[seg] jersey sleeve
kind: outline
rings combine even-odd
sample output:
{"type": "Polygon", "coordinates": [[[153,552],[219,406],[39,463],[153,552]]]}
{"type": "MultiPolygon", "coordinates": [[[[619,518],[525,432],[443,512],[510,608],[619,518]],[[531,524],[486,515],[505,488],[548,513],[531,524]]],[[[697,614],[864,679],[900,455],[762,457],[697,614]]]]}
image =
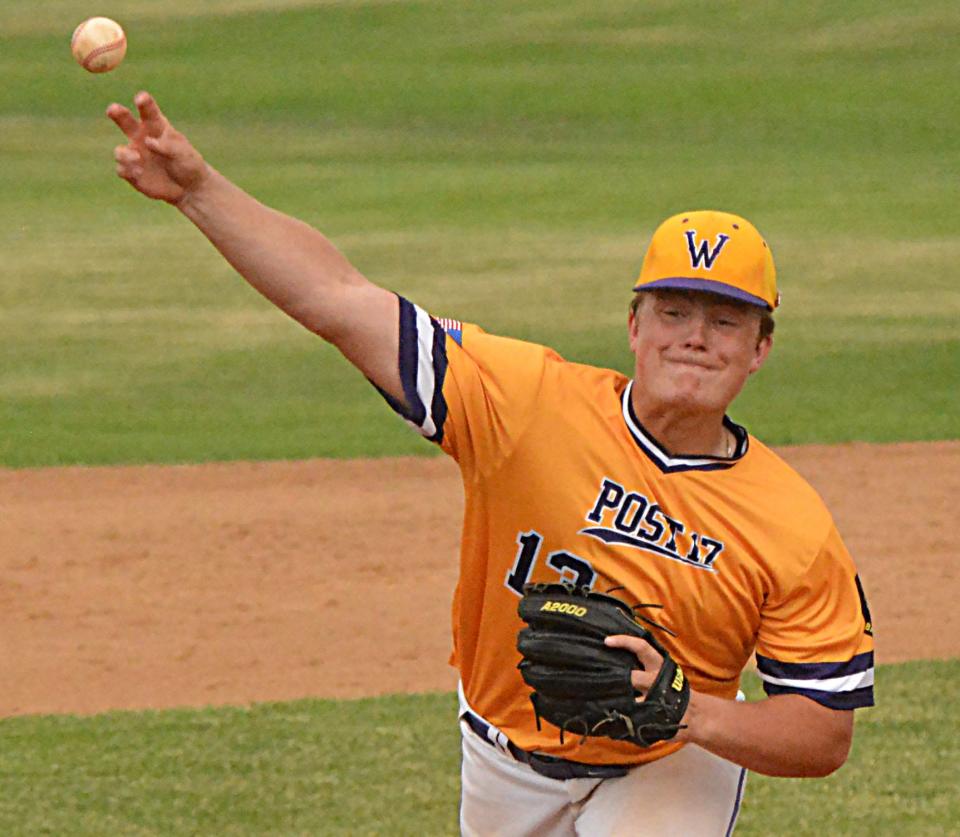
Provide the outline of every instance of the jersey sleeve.
{"type": "Polygon", "coordinates": [[[800,694],[832,709],[853,709],[874,705],[874,662],[873,629],[865,596],[853,562],[835,527],[831,526],[830,532],[818,555],[804,574],[787,589],[773,591],[765,604],[757,644],[757,669],[767,695],[800,694]]]}
{"type": "Polygon", "coordinates": [[[381,394],[394,410],[422,435],[438,444],[459,463],[464,473],[483,473],[495,469],[511,452],[531,421],[543,378],[547,359],[557,355],[543,346],[488,334],[477,326],[452,320],[434,318],[421,308],[400,297],[399,371],[406,403],[399,402],[380,389],[381,394]]]}

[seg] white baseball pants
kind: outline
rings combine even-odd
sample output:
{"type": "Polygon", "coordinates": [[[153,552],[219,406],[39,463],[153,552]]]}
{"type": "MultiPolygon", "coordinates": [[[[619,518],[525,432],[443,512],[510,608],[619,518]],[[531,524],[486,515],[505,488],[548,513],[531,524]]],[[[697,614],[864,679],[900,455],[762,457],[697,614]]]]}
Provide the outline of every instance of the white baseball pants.
{"type": "Polygon", "coordinates": [[[747,771],[692,744],[656,762],[631,769],[626,776],[602,779],[589,778],[561,780],[543,777],[476,733],[462,720],[462,789],[460,823],[463,837],[523,837],[625,837],[629,835],[649,835],[659,837],[725,837],[733,833],[747,771]]]}

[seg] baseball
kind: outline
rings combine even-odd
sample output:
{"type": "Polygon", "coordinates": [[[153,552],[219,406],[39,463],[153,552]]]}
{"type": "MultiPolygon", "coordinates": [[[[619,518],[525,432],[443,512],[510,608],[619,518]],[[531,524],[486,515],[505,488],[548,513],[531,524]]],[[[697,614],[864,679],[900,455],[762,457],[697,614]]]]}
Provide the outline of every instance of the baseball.
{"type": "Polygon", "coordinates": [[[103,73],[114,69],[121,63],[126,53],[127,43],[125,34],[121,26],[113,20],[105,17],[92,17],[79,24],[74,31],[71,42],[71,48],[74,58],[83,68],[92,73],[103,73]]]}

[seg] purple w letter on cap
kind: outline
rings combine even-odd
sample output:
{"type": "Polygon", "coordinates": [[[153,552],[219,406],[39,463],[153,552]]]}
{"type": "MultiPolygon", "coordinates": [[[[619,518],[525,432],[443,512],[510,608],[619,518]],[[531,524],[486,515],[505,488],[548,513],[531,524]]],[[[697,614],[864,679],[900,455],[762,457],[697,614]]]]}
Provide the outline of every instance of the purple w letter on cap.
{"type": "Polygon", "coordinates": [[[725,244],[729,240],[729,236],[719,233],[714,247],[710,251],[708,242],[705,238],[698,244],[695,239],[696,230],[689,230],[685,232],[692,268],[699,268],[702,264],[705,269],[710,270],[725,244]]]}

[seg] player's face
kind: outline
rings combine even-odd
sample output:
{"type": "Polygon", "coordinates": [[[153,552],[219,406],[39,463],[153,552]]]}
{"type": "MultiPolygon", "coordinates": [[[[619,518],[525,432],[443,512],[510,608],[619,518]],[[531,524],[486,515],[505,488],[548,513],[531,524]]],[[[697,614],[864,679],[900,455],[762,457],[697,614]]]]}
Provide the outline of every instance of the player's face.
{"type": "Polygon", "coordinates": [[[651,291],[630,317],[630,344],[636,359],[636,379],[651,407],[673,409],[689,413],[723,413],[741,390],[749,375],[758,370],[768,355],[772,342],[771,336],[759,341],[760,310],[750,305],[737,303],[712,294],[686,291],[651,291]]]}

